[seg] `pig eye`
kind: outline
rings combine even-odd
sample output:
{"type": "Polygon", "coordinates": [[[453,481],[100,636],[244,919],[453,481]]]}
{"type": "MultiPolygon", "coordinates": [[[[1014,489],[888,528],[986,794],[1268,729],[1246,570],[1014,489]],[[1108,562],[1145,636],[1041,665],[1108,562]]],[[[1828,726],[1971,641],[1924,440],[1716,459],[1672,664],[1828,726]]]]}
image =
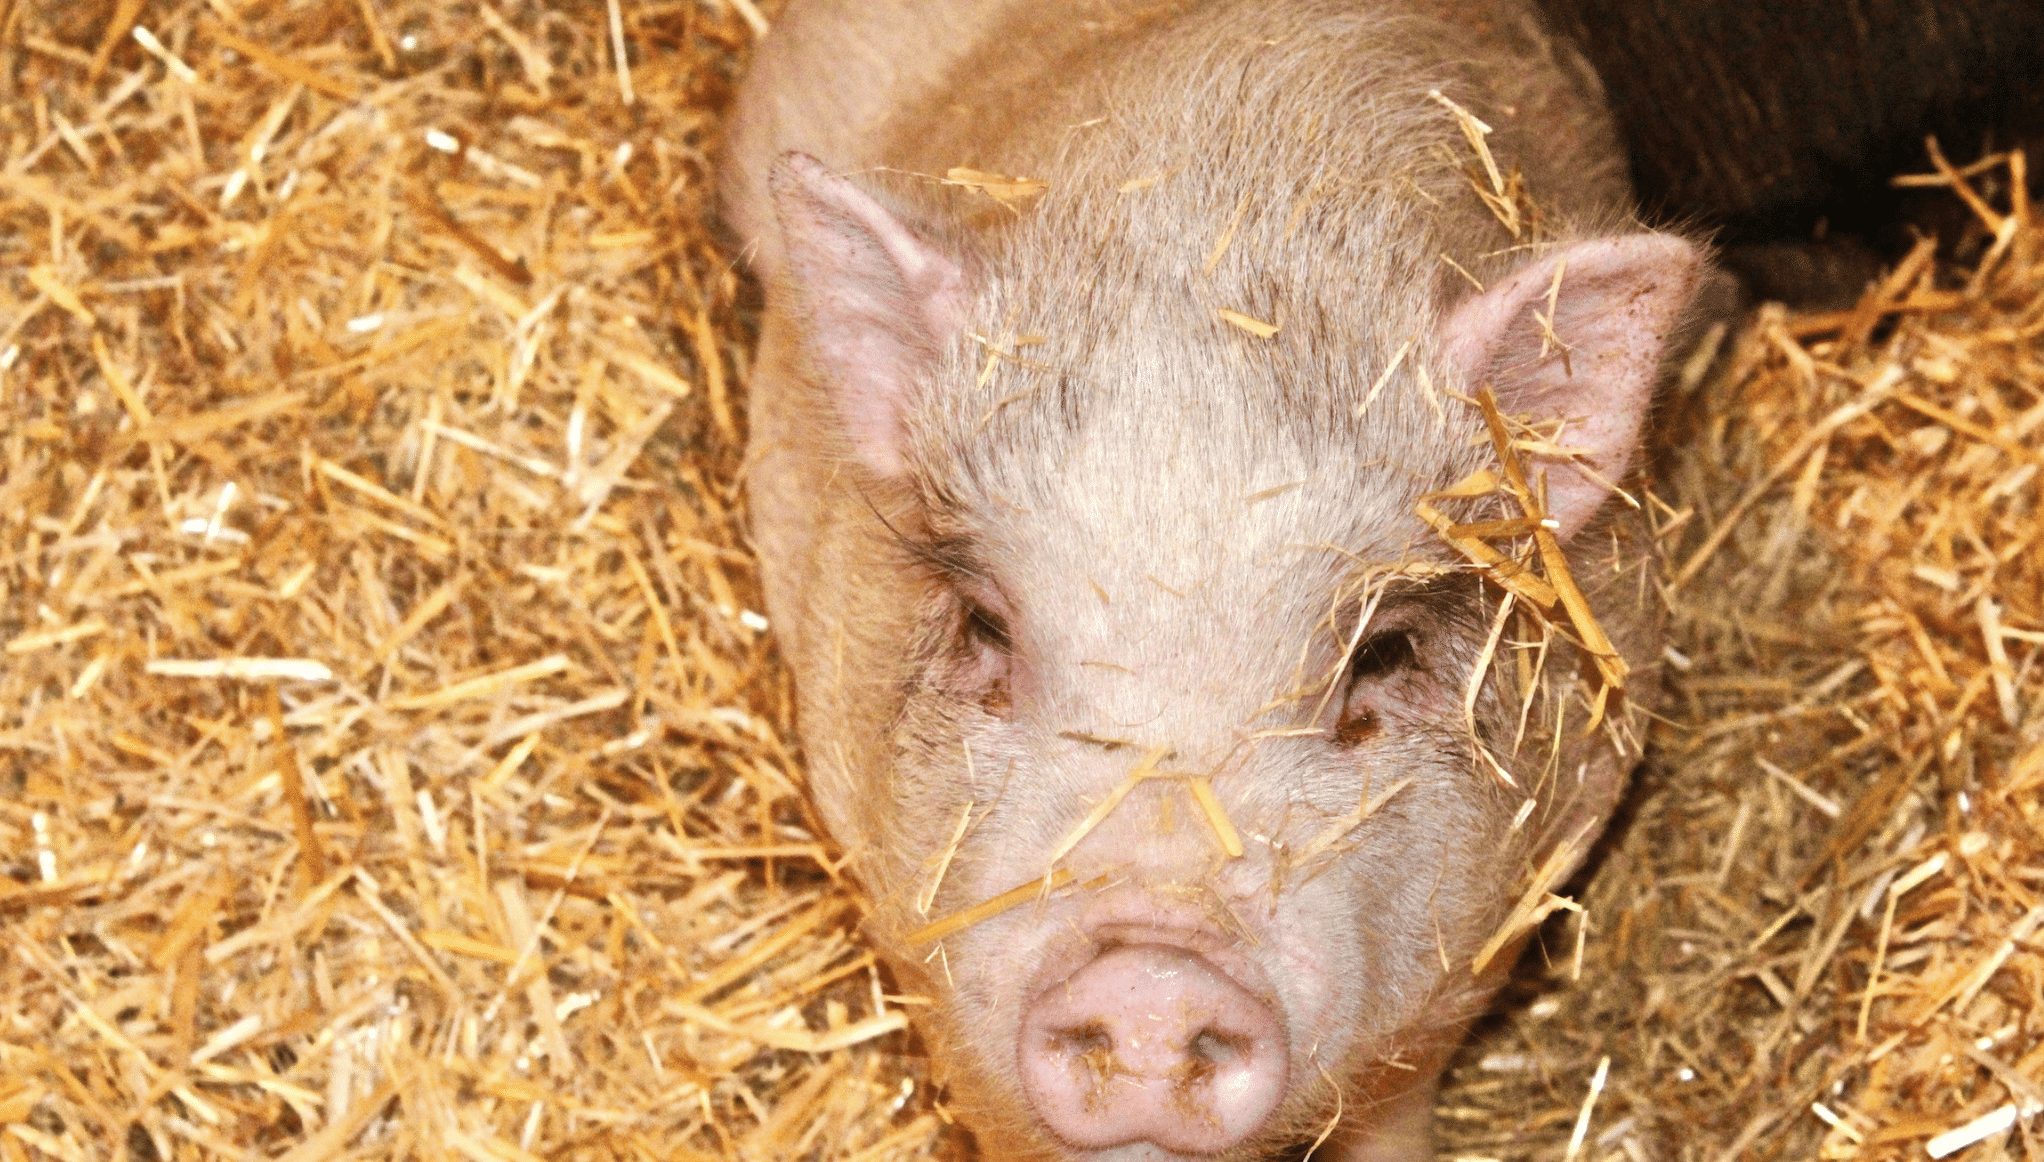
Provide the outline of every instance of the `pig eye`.
{"type": "Polygon", "coordinates": [[[959,632],[959,660],[953,672],[960,693],[977,701],[986,712],[997,717],[1006,718],[1011,709],[1010,678],[1013,665],[1011,632],[1005,620],[978,603],[966,599],[961,602],[961,620],[959,632]]]}
{"type": "Polygon", "coordinates": [[[977,647],[1005,654],[1011,650],[1011,642],[1007,625],[1001,618],[975,603],[967,602],[964,607],[964,631],[970,643],[977,647]]]}
{"type": "Polygon", "coordinates": [[[1388,631],[1371,635],[1356,646],[1349,662],[1348,686],[1334,734],[1336,744],[1346,747],[1356,746],[1379,733],[1381,728],[1376,687],[1416,667],[1417,657],[1413,637],[1405,631],[1388,631]]]}
{"type": "Polygon", "coordinates": [[[1411,635],[1403,631],[1390,631],[1371,635],[1358,645],[1350,658],[1349,671],[1351,683],[1387,678],[1414,667],[1417,661],[1415,648],[1411,635]]]}

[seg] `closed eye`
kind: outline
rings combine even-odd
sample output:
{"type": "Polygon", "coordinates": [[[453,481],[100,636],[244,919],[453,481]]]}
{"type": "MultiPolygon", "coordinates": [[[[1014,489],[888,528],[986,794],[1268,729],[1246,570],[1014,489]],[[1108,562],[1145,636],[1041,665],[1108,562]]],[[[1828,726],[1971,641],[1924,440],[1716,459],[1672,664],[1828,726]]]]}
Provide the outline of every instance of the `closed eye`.
{"type": "Polygon", "coordinates": [[[1006,619],[974,601],[964,598],[961,603],[962,618],[959,625],[960,665],[954,673],[961,692],[975,699],[988,713],[1005,718],[1011,709],[1010,677],[1014,666],[1013,638],[1006,619]]]}
{"type": "Polygon", "coordinates": [[[1012,645],[1010,634],[1006,623],[996,615],[975,604],[968,603],[965,608],[965,632],[979,645],[1005,654],[1011,651],[1012,645]]]}

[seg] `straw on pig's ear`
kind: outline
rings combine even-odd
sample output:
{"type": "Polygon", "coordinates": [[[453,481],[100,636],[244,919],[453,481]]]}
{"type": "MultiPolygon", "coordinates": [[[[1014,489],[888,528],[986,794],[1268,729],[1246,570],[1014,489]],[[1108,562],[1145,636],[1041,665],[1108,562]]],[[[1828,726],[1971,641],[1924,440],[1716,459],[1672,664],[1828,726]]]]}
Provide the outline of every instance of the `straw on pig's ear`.
{"type": "Polygon", "coordinates": [[[1680,330],[1705,273],[1704,253],[1696,244],[1669,234],[1640,233],[1581,242],[1554,250],[1452,308],[1443,322],[1442,343],[1450,364],[1470,390],[1491,385],[1504,411],[1545,419],[1566,419],[1561,446],[1581,452],[1587,473],[1570,460],[1544,459],[1548,510],[1564,539],[1583,528],[1632,466],[1665,356],[1680,330]]]}
{"type": "Polygon", "coordinates": [[[881,476],[897,476],[904,470],[904,424],[911,385],[935,360],[944,343],[964,329],[969,298],[964,268],[868,193],[808,155],[789,152],[776,163],[769,180],[784,237],[787,273],[804,320],[809,358],[835,406],[848,441],[862,462],[881,476]]]}

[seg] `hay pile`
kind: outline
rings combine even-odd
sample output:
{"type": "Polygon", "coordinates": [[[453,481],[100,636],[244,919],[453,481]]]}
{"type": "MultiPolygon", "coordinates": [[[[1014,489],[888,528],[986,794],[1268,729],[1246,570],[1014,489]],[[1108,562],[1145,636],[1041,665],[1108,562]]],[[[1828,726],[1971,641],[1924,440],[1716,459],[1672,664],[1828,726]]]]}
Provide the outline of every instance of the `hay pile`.
{"type": "Polygon", "coordinates": [[[737,281],[704,232],[716,118],[753,29],[745,7],[721,4],[121,3],[5,6],[7,159],[0,176],[0,644],[0,1158],[425,1157],[792,1157],[927,1140],[927,1102],[897,1114],[901,1014],[849,932],[856,917],[809,825],[783,735],[787,692],[766,645],[735,515],[747,335],[733,307],[737,281]]]}
{"type": "MultiPolygon", "coordinates": [[[[1970,269],[1940,270],[1928,240],[1851,311],[1817,318],[1764,310],[1714,373],[1692,375],[1667,417],[1659,517],[1671,561],[1673,694],[1637,799],[1584,898],[1590,927],[1578,971],[1572,924],[1551,928],[1547,987],[1466,1055],[1444,1108],[1453,1141],[1468,1155],[1718,1159],[1947,1157],[2044,1157],[2044,1039],[2044,518],[2044,234],[2024,198],[2020,155],[1929,177],[1954,188],[1979,218],[1970,269]]],[[[1538,953],[1521,973],[1537,993],[1538,953]]]]}
{"type": "MultiPolygon", "coordinates": [[[[748,0],[0,3],[0,252],[0,1018],[0,1158],[884,1158],[956,1153],[895,996],[853,934],[859,911],[804,808],[787,739],[787,689],[764,636],[737,514],[747,336],[739,283],[705,229],[717,116],[762,19],[748,0]]],[[[1969,286],[1941,282],[1923,259],[1848,317],[1764,321],[1723,373],[1685,396],[1663,520],[1682,577],[1681,680],[1639,810],[1590,889],[1582,986],[1553,985],[1533,957],[1521,1006],[1469,1054],[1443,1104],[1450,1141],[1470,1157],[1917,1157],[1931,1135],[2037,1101],[2040,976],[2040,560],[2040,235],[2022,210],[1969,286]],[[1603,1057],[1610,1057],[1577,1150],[1568,1144],[1603,1057]]]]}

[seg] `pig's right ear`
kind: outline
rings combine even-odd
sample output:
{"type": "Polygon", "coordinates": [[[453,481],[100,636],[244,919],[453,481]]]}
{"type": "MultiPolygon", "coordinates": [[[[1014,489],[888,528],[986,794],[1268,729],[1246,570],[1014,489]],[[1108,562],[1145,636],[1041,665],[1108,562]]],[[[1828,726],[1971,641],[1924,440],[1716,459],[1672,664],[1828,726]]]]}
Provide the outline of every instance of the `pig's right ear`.
{"type": "Polygon", "coordinates": [[[963,268],[865,192],[809,155],[789,152],[774,167],[769,180],[783,235],[787,270],[804,322],[808,354],[834,403],[851,447],[871,470],[887,478],[904,471],[904,426],[912,383],[934,363],[944,343],[965,328],[970,299],[963,268]]]}

